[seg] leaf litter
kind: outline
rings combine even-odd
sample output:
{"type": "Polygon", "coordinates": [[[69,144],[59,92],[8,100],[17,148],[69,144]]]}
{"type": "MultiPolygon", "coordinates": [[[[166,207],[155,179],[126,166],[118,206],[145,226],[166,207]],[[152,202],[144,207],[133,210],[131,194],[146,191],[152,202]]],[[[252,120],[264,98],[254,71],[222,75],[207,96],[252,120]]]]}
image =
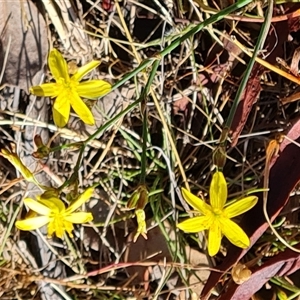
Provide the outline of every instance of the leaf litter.
{"type": "MultiPolygon", "coordinates": [[[[227,161],[222,171],[226,176],[230,198],[246,196],[252,189],[259,198],[259,204],[237,221],[250,238],[251,246],[245,250],[237,248],[224,239],[219,253],[212,258],[207,256],[206,237],[202,235],[187,235],[176,231],[176,224],[186,216],[175,188],[186,185],[177,167],[182,164],[189,185],[195,194],[206,197],[213,172],[212,154],[218,144],[218,139],[228,117],[236,91],[249,59],[237,46],[223,37],[234,34],[245,47],[253,49],[267,6],[260,1],[246,7],[247,15],[240,11],[224,16],[224,20],[217,22],[184,41],[162,60],[152,82],[152,91],[147,98],[148,122],[146,183],[149,189],[149,202],[145,208],[148,240],[140,236],[135,243],[131,242],[137,228],[134,214],[126,209],[126,203],[140,183],[143,117],[140,108],[132,110],[97,136],[85,149],[77,180],[65,193],[69,194],[80,186],[82,190],[98,182],[93,198],[85,207],[94,215],[94,221],[84,227],[76,227],[72,241],[45,238],[47,231],[20,232],[14,226],[15,221],[25,217],[27,212],[21,203],[24,197],[34,197],[39,191],[25,182],[8,162],[1,158],[0,257],[0,299],[69,299],[75,297],[80,299],[209,299],[211,291],[221,299],[245,299],[264,292],[269,284],[273,295],[279,288],[270,277],[297,275],[299,255],[276,241],[263,215],[263,189],[266,147],[279,131],[285,136],[278,153],[270,162],[267,210],[271,220],[282,225],[277,229],[284,239],[294,245],[298,237],[298,202],[284,210],[297,193],[299,178],[299,109],[297,101],[288,101],[284,99],[297,99],[297,51],[300,5],[281,2],[274,7],[271,29],[260,57],[280,69],[277,58],[281,58],[289,67],[285,71],[295,78],[294,83],[257,62],[253,68],[232,124],[230,146],[225,147],[227,161]],[[158,98],[165,119],[172,133],[180,159],[175,161],[154,97],[158,98]],[[240,263],[248,275],[234,284],[229,271],[240,263]],[[284,222],[293,214],[294,223],[284,222]]],[[[68,62],[73,61],[80,67],[94,59],[101,59],[101,65],[89,78],[105,80],[113,84],[135,69],[144,58],[154,57],[186,29],[225,8],[220,0],[205,6],[203,0],[187,1],[100,2],[87,0],[50,2],[24,1],[18,2],[2,1],[0,60],[3,72],[1,99],[1,147],[16,152],[39,181],[46,185],[59,186],[71,175],[80,156],[78,142],[83,141],[141,96],[146,81],[144,75],[151,71],[147,68],[103,98],[90,103],[95,120],[95,126],[87,126],[71,112],[69,127],[59,129],[54,126],[51,111],[52,100],[47,98],[37,99],[28,93],[30,86],[51,81],[46,65],[49,48],[56,47],[68,62]],[[34,139],[38,133],[44,144],[52,148],[73,142],[72,152],[62,148],[43,159],[34,159],[31,154],[37,150],[34,139]]],[[[292,294],[291,290],[283,290],[287,294],[292,294]]]]}

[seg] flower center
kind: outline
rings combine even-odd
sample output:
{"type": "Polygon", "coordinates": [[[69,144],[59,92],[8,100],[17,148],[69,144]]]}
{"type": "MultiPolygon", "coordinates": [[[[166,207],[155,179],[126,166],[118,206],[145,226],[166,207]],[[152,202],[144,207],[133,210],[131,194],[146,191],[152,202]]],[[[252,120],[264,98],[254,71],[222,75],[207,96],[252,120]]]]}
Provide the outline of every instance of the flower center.
{"type": "Polygon", "coordinates": [[[65,78],[59,78],[56,82],[57,94],[60,95],[69,96],[72,94],[77,93],[77,87],[79,83],[77,81],[67,80],[63,79],[65,78]]]}
{"type": "Polygon", "coordinates": [[[218,208],[213,208],[213,213],[217,216],[221,216],[223,214],[223,210],[218,208]]]}

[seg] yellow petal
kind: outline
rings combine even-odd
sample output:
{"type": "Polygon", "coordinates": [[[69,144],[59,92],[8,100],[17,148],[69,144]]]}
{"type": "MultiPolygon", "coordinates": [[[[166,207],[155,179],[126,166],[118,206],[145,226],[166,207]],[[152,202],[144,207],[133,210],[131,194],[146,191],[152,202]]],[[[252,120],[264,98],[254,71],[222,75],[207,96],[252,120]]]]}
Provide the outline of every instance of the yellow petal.
{"type": "Polygon", "coordinates": [[[220,218],[220,222],[222,227],[222,231],[223,233],[231,243],[241,248],[245,248],[249,247],[250,243],[250,241],[248,237],[241,227],[231,220],[226,218],[220,218]]]}
{"type": "Polygon", "coordinates": [[[65,211],[65,206],[63,202],[59,199],[54,197],[50,198],[46,198],[48,199],[42,198],[40,198],[38,202],[44,205],[50,209],[52,213],[64,213],[65,211]]]}
{"type": "Polygon", "coordinates": [[[208,252],[210,256],[213,256],[217,254],[220,248],[221,242],[222,237],[221,230],[219,222],[215,221],[215,223],[214,221],[209,229],[208,240],[208,252]]]}
{"type": "Polygon", "coordinates": [[[28,219],[16,221],[15,225],[18,229],[26,231],[34,230],[39,228],[45,225],[49,222],[49,217],[45,216],[37,216],[39,217],[28,218],[28,219]]]}
{"type": "Polygon", "coordinates": [[[64,78],[67,82],[69,79],[68,68],[67,63],[60,52],[58,50],[54,49],[52,49],[49,55],[48,62],[50,70],[53,76],[56,81],[60,78],[64,78]]]}
{"type": "Polygon", "coordinates": [[[229,218],[232,218],[241,214],[249,210],[256,205],[257,201],[258,201],[258,197],[254,196],[249,196],[247,197],[242,199],[230,205],[224,209],[224,211],[225,215],[229,218]]]}
{"type": "Polygon", "coordinates": [[[50,237],[55,233],[58,238],[62,238],[65,230],[64,225],[64,220],[61,218],[60,218],[57,217],[52,219],[48,226],[48,237],[50,237]]]}
{"type": "Polygon", "coordinates": [[[65,221],[64,224],[64,228],[67,233],[68,233],[71,238],[73,237],[72,231],[74,230],[74,227],[72,223],[67,221],[65,221]]]}
{"type": "Polygon", "coordinates": [[[143,209],[138,209],[135,211],[136,219],[137,219],[138,227],[137,231],[140,233],[147,233],[146,226],[145,218],[146,219],[145,213],[143,209]]]}
{"type": "Polygon", "coordinates": [[[213,218],[205,216],[200,216],[198,217],[194,217],[186,220],[178,224],[177,225],[178,228],[186,232],[191,233],[196,233],[207,229],[211,226],[213,218]]]}
{"type": "Polygon", "coordinates": [[[182,194],[187,203],[191,206],[196,210],[200,212],[204,215],[209,215],[212,211],[211,206],[206,203],[201,199],[190,192],[184,188],[181,189],[182,193],[182,194]]]}
{"type": "Polygon", "coordinates": [[[56,99],[53,106],[53,117],[55,125],[59,127],[63,127],[68,123],[70,112],[70,100],[63,94],[61,95],[59,95],[56,99]]]}
{"type": "Polygon", "coordinates": [[[80,97],[76,94],[75,94],[70,98],[70,102],[73,109],[79,117],[83,122],[89,125],[94,125],[94,118],[90,110],[80,97]]]}
{"type": "Polygon", "coordinates": [[[55,231],[55,223],[53,217],[50,223],[49,221],[49,223],[47,229],[47,237],[50,238],[51,238],[53,234],[55,231]]]}
{"type": "Polygon", "coordinates": [[[81,207],[82,205],[83,204],[91,198],[93,194],[94,190],[94,188],[88,188],[81,194],[79,196],[76,201],[75,201],[67,208],[66,213],[67,214],[74,212],[77,208],[81,207]]]}
{"type": "Polygon", "coordinates": [[[97,98],[108,93],[111,89],[111,85],[108,83],[102,80],[90,80],[88,81],[82,82],[78,85],[77,90],[79,95],[84,98],[93,99],[97,98]]]}
{"type": "Polygon", "coordinates": [[[210,203],[213,209],[217,209],[222,210],[227,199],[227,185],[223,173],[218,171],[219,172],[214,173],[212,179],[210,186],[210,203]]]}
{"type": "Polygon", "coordinates": [[[55,97],[58,95],[57,92],[58,91],[56,83],[46,83],[38,86],[34,86],[30,88],[30,93],[37,96],[42,97],[55,97]]]}
{"type": "Polygon", "coordinates": [[[78,81],[82,80],[81,79],[95,68],[100,65],[101,62],[100,61],[96,61],[94,60],[79,68],[78,69],[76,73],[71,77],[71,80],[78,81]]]}
{"type": "Polygon", "coordinates": [[[48,216],[51,214],[51,208],[50,208],[43,204],[37,201],[30,198],[26,198],[25,200],[24,198],[24,202],[26,206],[35,212],[36,212],[41,215],[48,216]]]}
{"type": "Polygon", "coordinates": [[[65,221],[70,222],[74,224],[80,224],[92,221],[93,219],[93,215],[91,213],[83,212],[76,212],[69,215],[65,216],[65,221]]]}
{"type": "Polygon", "coordinates": [[[136,209],[135,212],[136,218],[138,225],[137,231],[133,239],[134,244],[135,243],[140,235],[142,235],[146,240],[147,238],[147,229],[145,219],[145,213],[143,209],[136,209]]]}

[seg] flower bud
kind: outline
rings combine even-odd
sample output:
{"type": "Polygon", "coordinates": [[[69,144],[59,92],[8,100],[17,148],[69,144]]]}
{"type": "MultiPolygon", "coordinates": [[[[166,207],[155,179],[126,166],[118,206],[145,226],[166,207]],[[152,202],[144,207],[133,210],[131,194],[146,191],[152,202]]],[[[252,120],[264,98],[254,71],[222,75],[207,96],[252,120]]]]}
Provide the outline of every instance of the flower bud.
{"type": "Polygon", "coordinates": [[[248,280],[251,276],[252,272],[251,271],[246,265],[239,263],[236,265],[232,267],[231,273],[233,281],[237,284],[241,284],[248,280]]]}
{"type": "Polygon", "coordinates": [[[225,146],[223,145],[218,145],[216,149],[214,150],[213,155],[213,164],[217,166],[218,170],[222,170],[226,162],[226,155],[225,146]]]}
{"type": "Polygon", "coordinates": [[[127,207],[131,209],[144,209],[144,208],[148,202],[148,191],[145,185],[140,185],[134,192],[130,198],[127,204],[127,207]]]}
{"type": "Polygon", "coordinates": [[[37,184],[37,182],[34,176],[30,170],[24,165],[16,153],[12,153],[8,150],[6,149],[2,149],[0,153],[0,154],[10,162],[22,175],[28,182],[32,182],[36,184],[37,184]]]}
{"type": "Polygon", "coordinates": [[[38,159],[42,159],[48,156],[50,151],[48,147],[45,145],[44,144],[42,140],[40,135],[35,135],[34,140],[34,142],[37,148],[37,152],[36,150],[32,155],[34,158],[38,159]]]}

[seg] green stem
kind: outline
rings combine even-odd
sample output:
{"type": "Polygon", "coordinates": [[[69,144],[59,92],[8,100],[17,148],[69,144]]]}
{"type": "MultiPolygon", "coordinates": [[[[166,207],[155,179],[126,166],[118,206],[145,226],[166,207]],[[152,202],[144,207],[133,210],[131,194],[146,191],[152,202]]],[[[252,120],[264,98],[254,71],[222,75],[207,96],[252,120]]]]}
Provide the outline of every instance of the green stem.
{"type": "MultiPolygon", "coordinates": [[[[154,63],[151,73],[144,91],[146,96],[152,82],[157,69],[160,62],[161,58],[168,54],[177,47],[183,42],[207,26],[223,19],[226,15],[230,14],[252,2],[252,0],[241,0],[236,3],[226,8],[212,16],[208,19],[201,23],[196,25],[190,30],[181,37],[178,38],[163,50],[153,57],[147,59],[141,62],[139,66],[131,72],[123,77],[122,79],[113,85],[112,90],[116,89],[143,70],[148,66],[154,63]]],[[[120,118],[134,108],[138,104],[144,99],[141,97],[134,102],[121,112],[107,122],[102,126],[93,134],[83,142],[81,147],[80,154],[75,167],[74,173],[69,180],[68,180],[62,185],[60,189],[61,189],[69,185],[71,180],[77,179],[77,173],[75,174],[79,169],[80,164],[82,159],[83,152],[85,147],[89,142],[93,140],[101,133],[111,126],[120,118]]],[[[142,157],[142,168],[144,168],[144,172],[142,172],[142,176],[145,176],[145,167],[146,161],[145,157],[142,157]]],[[[147,139],[143,135],[143,156],[145,155],[144,146],[147,139]]]]}
{"type": "Polygon", "coordinates": [[[147,155],[146,153],[147,149],[147,145],[148,127],[147,129],[148,121],[148,115],[147,98],[150,88],[155,77],[160,61],[156,60],[153,65],[151,72],[145,87],[141,95],[142,102],[141,102],[143,118],[143,122],[142,143],[142,148],[141,167],[141,171],[140,184],[145,184],[146,170],[146,165],[147,155]]]}
{"type": "MultiPolygon", "coordinates": [[[[142,150],[141,163],[141,167],[140,184],[144,185],[146,181],[146,163],[147,159],[146,155],[147,141],[147,134],[148,132],[147,128],[148,118],[148,109],[146,106],[144,109],[143,118],[143,122],[142,141],[142,150]]],[[[145,107],[147,104],[145,99],[145,101],[145,107]]]]}
{"type": "Polygon", "coordinates": [[[58,190],[61,191],[66,187],[72,185],[78,178],[79,171],[81,164],[81,163],[83,159],[83,155],[85,147],[83,145],[80,149],[79,157],[78,158],[76,164],[74,168],[74,170],[70,178],[63,183],[59,188],[58,190]]]}
{"type": "Polygon", "coordinates": [[[127,81],[136,75],[150,65],[155,61],[159,60],[163,57],[168,54],[177,47],[184,41],[200,31],[205,27],[218,21],[223,20],[226,15],[230,14],[252,2],[252,0],[240,0],[234,4],[222,10],[201,23],[196,25],[190,30],[181,37],[178,38],[174,41],[168,46],[154,57],[146,59],[135,69],[122,78],[122,79],[113,85],[112,90],[116,89],[122,85],[127,81]]]}
{"type": "Polygon", "coordinates": [[[123,116],[125,115],[133,109],[140,103],[142,99],[140,98],[139,98],[122,111],[108,121],[98,129],[95,133],[90,136],[83,142],[83,146],[86,146],[90,141],[94,140],[97,136],[103,132],[111,126],[123,116]]]}
{"type": "Polygon", "coordinates": [[[266,15],[265,21],[262,25],[258,39],[257,43],[254,50],[253,55],[248,64],[246,69],[245,74],[240,84],[235,98],[233,102],[233,105],[231,109],[225,125],[225,128],[230,128],[237,109],[239,103],[243,92],[245,88],[251,73],[253,67],[255,62],[255,59],[262,48],[265,42],[267,36],[269,32],[273,10],[273,0],[269,0],[268,3],[268,7],[266,15]]]}
{"type": "Polygon", "coordinates": [[[198,24],[185,34],[183,36],[178,38],[167,47],[158,54],[162,57],[168,54],[177,47],[181,45],[181,43],[192,36],[200,31],[205,27],[221,20],[226,16],[243,7],[252,2],[252,0],[240,0],[234,4],[224,9],[212,16],[208,19],[203,21],[202,23],[198,24]]]}

